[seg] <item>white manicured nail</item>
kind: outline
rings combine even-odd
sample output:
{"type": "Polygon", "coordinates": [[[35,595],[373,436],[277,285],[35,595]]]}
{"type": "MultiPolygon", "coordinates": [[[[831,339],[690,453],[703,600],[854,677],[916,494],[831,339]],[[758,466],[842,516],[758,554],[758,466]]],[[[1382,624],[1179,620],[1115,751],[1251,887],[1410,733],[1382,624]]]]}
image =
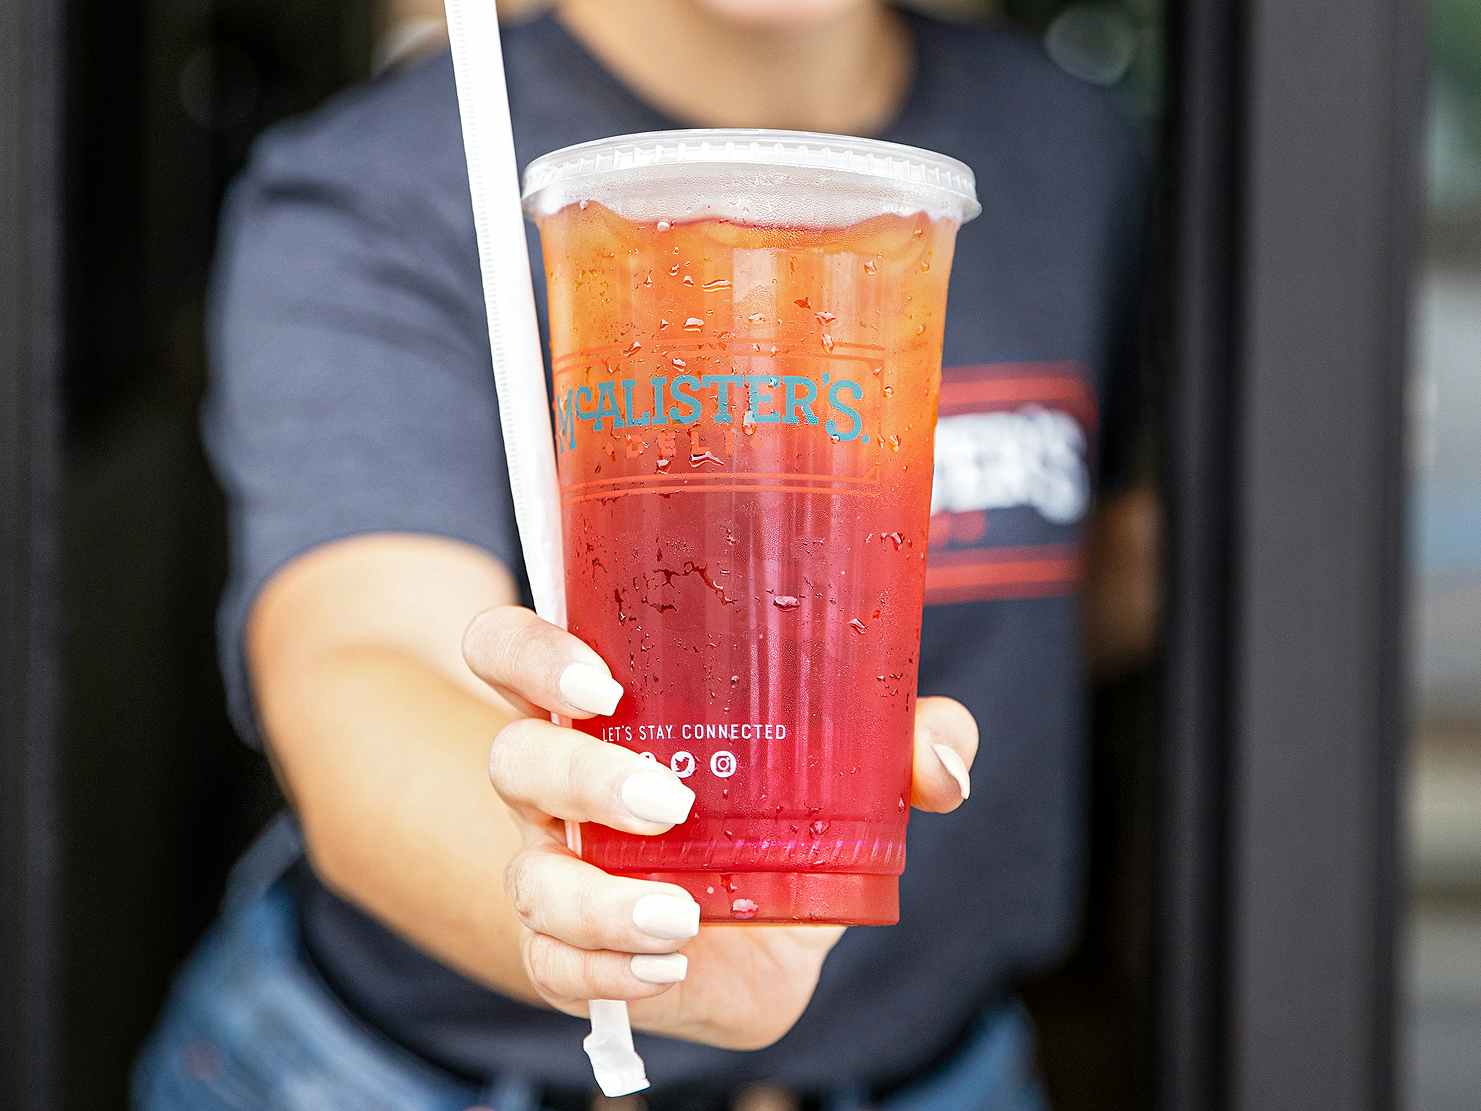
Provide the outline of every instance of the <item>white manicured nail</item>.
{"type": "Polygon", "coordinates": [[[641,820],[671,825],[679,824],[687,818],[695,798],[694,792],[684,785],[672,774],[655,770],[650,772],[639,772],[628,777],[622,784],[620,791],[622,802],[632,814],[641,820]]]}
{"type": "Polygon", "coordinates": [[[633,956],[630,961],[630,970],[637,979],[653,984],[671,984],[681,982],[687,976],[687,958],[682,954],[642,954],[633,956]]]}
{"type": "Polygon", "coordinates": [[[624,688],[599,667],[588,662],[572,662],[559,675],[558,685],[561,696],[571,706],[589,713],[601,715],[610,715],[616,707],[624,692],[624,688]]]}
{"type": "Polygon", "coordinates": [[[700,908],[695,901],[686,897],[655,893],[643,896],[635,902],[632,914],[633,920],[638,929],[653,937],[664,940],[685,940],[693,937],[699,932],[700,908]]]}
{"type": "Polygon", "coordinates": [[[944,744],[932,744],[933,750],[945,769],[957,783],[963,802],[970,797],[970,781],[968,771],[961,757],[955,750],[944,744]]]}

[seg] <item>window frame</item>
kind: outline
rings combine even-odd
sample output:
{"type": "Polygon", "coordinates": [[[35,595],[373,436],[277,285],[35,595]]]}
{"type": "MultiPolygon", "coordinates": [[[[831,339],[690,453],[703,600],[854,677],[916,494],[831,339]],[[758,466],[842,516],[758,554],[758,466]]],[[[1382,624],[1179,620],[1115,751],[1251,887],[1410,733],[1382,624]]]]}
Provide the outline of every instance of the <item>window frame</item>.
{"type": "Polygon", "coordinates": [[[1399,789],[1405,733],[1404,519],[1408,316],[1416,231],[1425,49],[1421,5],[1404,1],[1188,0],[1172,23],[1171,165],[1179,180],[1172,328],[1177,369],[1167,395],[1168,617],[1158,909],[1152,942],[1158,961],[1152,1053],[1158,1106],[1171,1109],[1325,1106],[1384,1111],[1396,1104],[1396,966],[1400,924],[1399,789]]]}

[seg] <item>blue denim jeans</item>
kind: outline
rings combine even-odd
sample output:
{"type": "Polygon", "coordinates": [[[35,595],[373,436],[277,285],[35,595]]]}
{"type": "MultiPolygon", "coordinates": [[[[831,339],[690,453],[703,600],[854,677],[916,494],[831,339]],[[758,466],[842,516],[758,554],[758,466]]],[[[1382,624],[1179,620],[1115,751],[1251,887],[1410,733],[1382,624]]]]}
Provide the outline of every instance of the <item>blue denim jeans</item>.
{"type": "MultiPolygon", "coordinates": [[[[218,1111],[229,1108],[256,1111],[542,1111],[538,1088],[526,1078],[508,1074],[480,1087],[449,1074],[400,1047],[347,1010],[319,978],[301,950],[293,883],[282,878],[245,895],[240,882],[225,914],[179,975],[159,1024],[136,1064],[132,1097],[138,1111],[218,1111]]],[[[1020,1007],[1006,1006],[985,1014],[959,1053],[943,1067],[879,1102],[843,1089],[832,1095],[828,1111],[1045,1111],[1047,1106],[1032,1068],[1032,1034],[1020,1007]]]]}

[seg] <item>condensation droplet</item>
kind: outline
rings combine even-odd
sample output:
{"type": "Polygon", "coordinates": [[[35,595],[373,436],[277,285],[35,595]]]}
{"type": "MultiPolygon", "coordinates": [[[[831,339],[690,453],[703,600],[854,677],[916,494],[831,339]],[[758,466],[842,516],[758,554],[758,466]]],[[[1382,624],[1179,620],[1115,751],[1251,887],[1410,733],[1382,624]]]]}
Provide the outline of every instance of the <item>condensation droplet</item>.
{"type": "Polygon", "coordinates": [[[667,220],[660,219],[662,220],[657,221],[656,230],[660,233],[668,232],[671,228],[671,223],[667,220]]]}
{"type": "Polygon", "coordinates": [[[740,920],[754,919],[760,910],[759,905],[753,900],[745,898],[735,898],[731,904],[731,916],[740,920]]]}
{"type": "Polygon", "coordinates": [[[867,626],[858,618],[854,618],[850,620],[849,625],[855,632],[861,635],[866,631],[867,626]]]}
{"type": "Polygon", "coordinates": [[[795,608],[799,605],[799,601],[798,597],[789,595],[775,595],[772,600],[775,607],[782,609],[791,609],[795,608]]]}
{"type": "Polygon", "coordinates": [[[584,199],[578,202],[578,206],[579,210],[583,212],[587,210],[589,206],[589,201],[584,199]]]}
{"type": "Polygon", "coordinates": [[[691,316],[687,318],[683,326],[686,331],[697,332],[701,330],[705,323],[703,319],[691,316]]]}
{"type": "Polygon", "coordinates": [[[748,409],[743,413],[742,420],[742,428],[743,434],[749,437],[754,435],[756,431],[756,423],[753,413],[748,409]]]}
{"type": "Polygon", "coordinates": [[[893,385],[885,384],[882,391],[885,397],[892,397],[894,393],[894,389],[893,385]]]}
{"type": "Polygon", "coordinates": [[[691,275],[685,274],[682,279],[682,284],[689,286],[694,286],[694,280],[691,275]]]}
{"type": "Polygon", "coordinates": [[[707,292],[719,292],[731,288],[731,282],[727,279],[721,278],[717,278],[709,281],[705,282],[701,288],[707,292]]]}
{"type": "Polygon", "coordinates": [[[651,269],[647,271],[643,284],[644,287],[650,288],[654,285],[653,278],[653,273],[651,269]]]}
{"type": "Polygon", "coordinates": [[[640,341],[634,339],[629,346],[624,352],[624,355],[631,356],[641,349],[642,345],[640,341]]]}
{"type": "Polygon", "coordinates": [[[660,318],[659,325],[659,330],[661,331],[666,329],[670,326],[670,322],[665,318],[660,318]]]}
{"type": "Polygon", "coordinates": [[[658,457],[655,461],[656,470],[662,472],[667,471],[671,463],[671,459],[667,457],[658,457]]]}
{"type": "Polygon", "coordinates": [[[809,828],[810,832],[815,836],[820,836],[827,832],[829,825],[827,821],[819,819],[810,823],[809,828]]]}
{"type": "Polygon", "coordinates": [[[815,312],[816,317],[820,323],[827,324],[833,322],[836,318],[835,314],[825,310],[815,312]]]}
{"type": "Polygon", "coordinates": [[[872,258],[865,260],[863,268],[866,274],[873,275],[877,273],[877,261],[872,258]]]}
{"type": "Polygon", "coordinates": [[[830,333],[825,331],[820,336],[821,343],[825,350],[831,353],[834,348],[834,342],[830,333]]]}
{"type": "Polygon", "coordinates": [[[671,359],[671,363],[677,368],[682,369],[686,368],[687,364],[683,359],[677,356],[673,356],[671,359]]]}
{"type": "Polygon", "coordinates": [[[680,264],[676,262],[670,267],[669,272],[670,276],[677,276],[680,269],[680,264]]]}
{"type": "Polygon", "coordinates": [[[748,315],[747,320],[751,323],[756,324],[762,322],[764,319],[764,314],[759,312],[755,312],[748,315]]]}

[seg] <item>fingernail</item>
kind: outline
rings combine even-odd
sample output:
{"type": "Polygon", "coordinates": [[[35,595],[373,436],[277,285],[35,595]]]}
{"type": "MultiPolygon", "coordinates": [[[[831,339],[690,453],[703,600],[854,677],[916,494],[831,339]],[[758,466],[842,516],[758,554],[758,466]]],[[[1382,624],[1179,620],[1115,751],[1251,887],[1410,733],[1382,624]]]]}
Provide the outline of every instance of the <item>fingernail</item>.
{"type": "Polygon", "coordinates": [[[561,673],[558,680],[558,688],[563,699],[571,706],[592,714],[610,715],[616,707],[624,692],[624,688],[595,664],[580,661],[569,664],[561,673]]]}
{"type": "Polygon", "coordinates": [[[932,745],[933,750],[945,769],[957,783],[963,802],[970,797],[970,780],[968,771],[961,757],[955,750],[944,744],[937,743],[932,745]]]}
{"type": "Polygon", "coordinates": [[[672,825],[681,823],[687,818],[695,798],[694,792],[684,785],[673,775],[657,771],[634,773],[623,782],[620,791],[622,801],[632,814],[641,820],[672,825]]]}
{"type": "Polygon", "coordinates": [[[700,909],[697,903],[689,898],[656,893],[643,896],[636,901],[632,914],[633,920],[638,929],[653,937],[664,940],[682,940],[694,937],[699,931],[700,909]]]}
{"type": "Polygon", "coordinates": [[[653,984],[671,984],[683,981],[687,974],[687,956],[677,954],[641,954],[633,956],[630,961],[630,970],[637,979],[653,984]]]}

